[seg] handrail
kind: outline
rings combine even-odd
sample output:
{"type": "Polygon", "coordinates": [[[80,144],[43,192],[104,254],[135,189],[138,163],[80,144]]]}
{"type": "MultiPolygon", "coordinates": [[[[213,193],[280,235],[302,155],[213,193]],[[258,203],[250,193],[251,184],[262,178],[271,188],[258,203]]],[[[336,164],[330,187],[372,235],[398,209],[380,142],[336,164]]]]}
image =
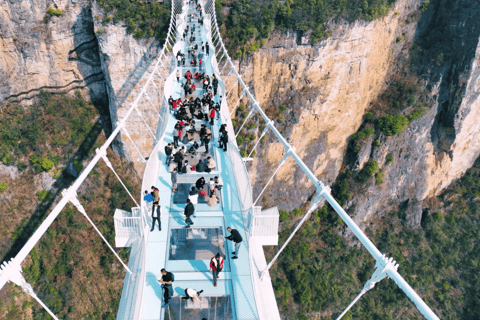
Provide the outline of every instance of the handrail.
{"type": "Polygon", "coordinates": [[[166,55],[168,51],[168,40],[172,35],[174,4],[175,0],[171,0],[172,6],[169,27],[166,39],[161,52],[148,79],[124,116],[121,121],[117,122],[117,126],[113,131],[104,144],[99,148],[100,150],[93,158],[68,190],[62,197],[59,202],[41,224],[14,258],[12,258],[11,262],[1,270],[0,279],[0,291],[6,283],[12,277],[14,273],[21,269],[21,264],[53,222],[72,197],[93,169],[106,150],[124,127],[126,122],[134,110],[138,107],[139,101],[153,81],[153,77],[161,61],[166,55]]]}
{"type": "MultiPolygon", "coordinates": [[[[215,4],[210,0],[209,6],[214,24],[212,22],[212,30],[214,27],[218,38],[222,49],[227,58],[225,64],[228,63],[235,74],[236,79],[252,102],[252,106],[260,114],[277,138],[285,148],[285,154],[292,157],[316,187],[317,195],[317,201],[313,201],[317,203],[323,198],[329,202],[332,207],[352,231],[377,262],[385,266],[382,272],[392,278],[399,287],[409,298],[426,319],[431,319],[435,320],[439,319],[422,299],[416,293],[397,271],[398,263],[395,268],[395,262],[388,259],[383,255],[330,194],[330,188],[322,183],[306,165],[296,153],[294,147],[290,145],[275,127],[273,121],[271,121],[262,109],[246,85],[236,69],[229,55],[223,42],[217,22],[215,4]]],[[[277,255],[267,267],[266,271],[276,259],[277,255]]],[[[284,249],[282,247],[279,252],[284,249]]]]}

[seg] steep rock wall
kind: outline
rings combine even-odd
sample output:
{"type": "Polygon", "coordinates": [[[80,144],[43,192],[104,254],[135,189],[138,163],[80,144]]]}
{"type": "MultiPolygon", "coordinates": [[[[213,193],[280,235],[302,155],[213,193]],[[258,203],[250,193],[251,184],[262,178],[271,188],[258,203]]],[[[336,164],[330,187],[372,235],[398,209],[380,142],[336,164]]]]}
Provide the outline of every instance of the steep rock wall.
{"type": "Polygon", "coordinates": [[[412,227],[419,227],[422,217],[422,202],[427,198],[437,195],[454,180],[462,176],[473,164],[480,153],[480,70],[480,23],[472,15],[480,10],[480,4],[476,2],[455,1],[451,2],[436,1],[421,19],[415,41],[425,48],[435,47],[434,54],[442,53],[445,57],[442,66],[426,63],[423,72],[431,76],[426,78],[427,86],[432,88],[430,95],[433,102],[432,108],[420,119],[414,122],[399,136],[383,137],[382,146],[372,153],[371,159],[376,160],[385,171],[384,183],[380,185],[370,184],[365,194],[358,196],[347,205],[355,207],[356,218],[362,223],[374,215],[381,215],[400,203],[400,214],[405,220],[406,224],[412,227]],[[385,165],[386,155],[390,152],[394,154],[394,164],[385,165]]]}
{"type": "Polygon", "coordinates": [[[72,89],[89,87],[93,100],[102,100],[106,95],[104,83],[104,77],[101,69],[96,38],[93,32],[93,24],[88,0],[61,0],[55,2],[62,14],[58,17],[46,15],[49,7],[54,8],[54,2],[45,0],[23,0],[21,1],[3,1],[0,6],[0,101],[12,102],[29,99],[38,94],[41,89],[48,92],[67,92],[72,89]]]}
{"type": "MultiPolygon", "coordinates": [[[[405,24],[408,15],[418,10],[421,1],[398,1],[396,6],[387,17],[373,22],[360,22],[331,26],[332,37],[313,46],[297,44],[306,42],[297,39],[296,34],[276,35],[251,57],[240,63],[239,68],[243,78],[253,90],[256,98],[267,112],[274,105],[283,105],[287,107],[285,121],[276,124],[296,149],[297,153],[320,179],[327,183],[336,179],[342,164],[348,137],[356,132],[362,121],[362,116],[372,100],[377,96],[384,84],[390,62],[402,44],[396,44],[396,37],[408,30],[411,38],[416,24],[405,24]]],[[[312,185],[300,169],[294,165],[293,161],[288,161],[279,171],[267,193],[267,198],[270,194],[282,208],[290,210],[303,204],[314,191],[312,185]]],[[[283,149],[279,143],[266,148],[259,148],[259,156],[255,159],[251,173],[254,194],[258,194],[272,173],[283,155],[283,149]]],[[[232,108],[240,95],[236,86],[229,97],[232,108]]],[[[233,81],[230,77],[227,81],[227,88],[232,87],[233,81]]]]}
{"type": "MultiPolygon", "coordinates": [[[[100,48],[101,67],[106,78],[110,112],[113,128],[117,127],[117,121],[122,119],[147,80],[152,71],[157,57],[162,47],[156,40],[137,40],[132,35],[127,33],[126,28],[120,24],[113,24],[103,25],[99,19],[94,18],[95,29],[100,48]]],[[[138,112],[134,112],[129,118],[125,126],[134,142],[142,154],[141,157],[132,143],[124,133],[120,134],[118,147],[117,151],[134,163],[140,173],[144,166],[139,160],[143,157],[148,157],[153,147],[154,139],[151,133],[155,134],[158,121],[158,111],[160,107],[161,96],[158,91],[149,90],[149,95],[154,105],[153,107],[147,99],[142,99],[139,104],[139,111],[143,115],[143,120],[138,112]]],[[[93,1],[92,10],[94,17],[103,17],[103,10],[93,1]]],[[[158,88],[163,89],[164,78],[155,75],[155,82],[158,88]]]]}

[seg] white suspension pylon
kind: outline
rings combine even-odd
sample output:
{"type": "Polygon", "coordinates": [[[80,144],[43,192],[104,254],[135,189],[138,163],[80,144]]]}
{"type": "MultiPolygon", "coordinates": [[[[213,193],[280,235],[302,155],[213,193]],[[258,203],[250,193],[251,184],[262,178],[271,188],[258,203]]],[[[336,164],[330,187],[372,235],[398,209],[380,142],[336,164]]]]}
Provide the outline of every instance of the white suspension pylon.
{"type": "Polygon", "coordinates": [[[100,148],[102,149],[97,148],[96,151],[97,154],[101,154],[100,155],[106,164],[113,172],[126,191],[129,195],[132,200],[136,205],[137,207],[141,207],[140,206],[134,198],[130,192],[121,179],[116,172],[108,158],[107,155],[106,149],[100,148]]]}
{"type": "Polygon", "coordinates": [[[5,274],[8,275],[8,280],[21,287],[23,291],[35,299],[49,314],[53,319],[58,320],[54,313],[46,306],[36,294],[31,286],[26,280],[22,274],[21,266],[13,264],[13,260],[12,258],[10,262],[4,261],[0,268],[0,273],[1,275],[5,274]]]}
{"type": "Polygon", "coordinates": [[[76,191],[70,188],[69,188],[62,190],[62,195],[68,199],[77,209],[77,210],[81,212],[91,224],[96,231],[105,243],[123,266],[128,273],[132,274],[131,270],[128,267],[118,255],[108,242],[101,233],[93,222],[89,217],[86,212],[84,208],[79,201],[76,194],[76,191]]]}
{"type": "Polygon", "coordinates": [[[274,172],[270,178],[267,183],[264,187],[261,192],[258,196],[253,205],[254,207],[258,201],[270,183],[278,171],[285,162],[287,159],[295,149],[294,147],[291,147],[291,149],[287,151],[282,159],[274,172]]]}
{"type": "Polygon", "coordinates": [[[340,320],[350,309],[360,298],[362,296],[368,291],[374,288],[375,284],[380,281],[387,277],[388,277],[387,271],[392,270],[396,271],[398,268],[398,264],[392,258],[388,258],[384,255],[382,255],[382,259],[377,260],[375,264],[375,270],[371,277],[365,284],[362,290],[343,312],[339,316],[336,320],[340,320]]]}

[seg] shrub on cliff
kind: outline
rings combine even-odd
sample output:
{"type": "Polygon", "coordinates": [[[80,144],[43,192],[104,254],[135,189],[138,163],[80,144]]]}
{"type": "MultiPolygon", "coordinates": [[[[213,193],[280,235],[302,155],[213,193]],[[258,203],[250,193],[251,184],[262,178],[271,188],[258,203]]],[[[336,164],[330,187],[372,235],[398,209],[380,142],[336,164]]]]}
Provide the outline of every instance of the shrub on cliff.
{"type": "Polygon", "coordinates": [[[50,7],[49,7],[47,11],[48,14],[52,16],[56,16],[58,17],[62,15],[62,11],[58,9],[54,9],[50,7]]]}
{"type": "Polygon", "coordinates": [[[379,166],[377,161],[368,161],[365,165],[363,169],[360,171],[358,176],[361,181],[365,182],[369,180],[377,170],[379,166]]]}
{"type": "Polygon", "coordinates": [[[401,133],[409,123],[407,117],[400,115],[386,115],[381,117],[376,120],[376,127],[379,131],[384,133],[385,135],[390,136],[401,133]]]}

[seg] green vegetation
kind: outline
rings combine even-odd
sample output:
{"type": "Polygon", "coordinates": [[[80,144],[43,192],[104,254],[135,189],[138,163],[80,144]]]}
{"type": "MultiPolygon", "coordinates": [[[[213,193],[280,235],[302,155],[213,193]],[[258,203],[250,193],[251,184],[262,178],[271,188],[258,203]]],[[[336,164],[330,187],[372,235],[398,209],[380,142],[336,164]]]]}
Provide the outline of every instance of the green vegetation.
{"type": "Polygon", "coordinates": [[[413,121],[418,119],[422,117],[426,112],[426,109],[424,108],[420,108],[415,110],[407,116],[409,123],[413,122],[413,121]]]}
{"type": "Polygon", "coordinates": [[[243,139],[240,135],[236,137],[237,145],[239,146],[243,144],[244,142],[244,140],[243,139]]]}
{"type": "Polygon", "coordinates": [[[56,9],[49,7],[47,11],[48,14],[52,16],[56,16],[58,17],[62,15],[62,11],[58,9],[56,9]]]}
{"type": "Polygon", "coordinates": [[[15,160],[12,154],[6,154],[2,159],[3,164],[8,166],[9,165],[14,164],[15,162],[15,160]]]}
{"type": "Polygon", "coordinates": [[[373,133],[374,135],[374,129],[371,127],[366,127],[368,128],[364,128],[358,131],[357,134],[353,135],[351,139],[356,140],[361,140],[370,137],[373,133]]]}
{"type": "Polygon", "coordinates": [[[98,29],[97,32],[98,34],[102,34],[106,32],[102,29],[98,29]]]}
{"type": "Polygon", "coordinates": [[[422,6],[422,12],[426,12],[428,9],[430,5],[430,0],[424,0],[422,6]]]}
{"type": "Polygon", "coordinates": [[[439,52],[435,57],[434,61],[437,66],[441,66],[443,64],[444,60],[444,54],[441,52],[439,52]]]}
{"type": "MultiPolygon", "coordinates": [[[[389,212],[365,230],[380,251],[399,262],[399,272],[441,319],[454,320],[462,319],[467,320],[480,318],[479,290],[480,284],[480,246],[476,245],[480,238],[480,158],[463,178],[451,185],[440,197],[438,203],[444,203],[442,208],[426,208],[420,229],[408,229],[397,211],[389,212]]],[[[328,206],[324,206],[312,215],[286,248],[272,269],[271,274],[277,301],[283,317],[297,319],[309,312],[322,312],[324,319],[335,319],[359,292],[374,270],[374,261],[364,247],[353,246],[340,236],[345,228],[336,213],[328,206]]],[[[423,318],[418,311],[393,281],[384,279],[358,301],[351,310],[348,319],[395,319],[406,320],[423,318]]],[[[280,233],[279,246],[285,241],[295,226],[291,224],[280,233]]],[[[267,250],[267,257],[272,257],[276,250],[267,250]]]]}
{"type": "Polygon", "coordinates": [[[375,149],[381,146],[381,144],[380,140],[376,139],[372,141],[372,148],[375,149]]]}
{"type": "Polygon", "coordinates": [[[390,136],[401,133],[405,128],[408,124],[408,118],[402,115],[386,115],[381,117],[376,120],[376,129],[384,133],[385,135],[390,136]]]}
{"type": "Polygon", "coordinates": [[[7,186],[6,182],[1,182],[0,185],[0,192],[2,192],[6,190],[8,186],[7,186]]]}
{"type": "MultiPolygon", "coordinates": [[[[3,260],[8,260],[17,253],[43,220],[57,200],[62,190],[70,185],[73,180],[67,170],[62,171],[70,161],[79,163],[92,156],[96,147],[100,146],[106,139],[98,119],[99,115],[93,105],[85,102],[79,93],[72,97],[42,93],[31,107],[24,108],[17,104],[6,104],[0,111],[0,159],[4,159],[8,154],[13,154],[16,164],[21,171],[15,180],[0,183],[0,190],[8,188],[8,201],[3,201],[2,210],[9,213],[9,223],[1,225],[0,232],[3,238],[8,240],[0,249],[3,260]],[[56,180],[52,189],[36,191],[32,186],[36,173],[51,170],[56,180]]],[[[22,265],[25,276],[41,299],[62,319],[112,319],[117,312],[121,291],[121,284],[126,274],[109,250],[84,218],[73,205],[67,205],[22,265]]],[[[115,208],[128,210],[135,205],[109,168],[103,163],[99,163],[85,181],[85,188],[78,193],[79,199],[91,218],[110,243],[114,244],[113,214],[115,208]]],[[[0,303],[0,319],[21,319],[25,313],[33,320],[50,318],[37,303],[32,303],[26,294],[9,285],[5,287],[5,296],[0,303]]],[[[109,149],[108,158],[131,192],[138,195],[140,191],[138,178],[132,166],[120,159],[109,149]]],[[[128,263],[127,250],[117,249],[118,254],[128,263]]]]}
{"type": "Polygon", "coordinates": [[[49,190],[40,190],[36,192],[36,194],[41,202],[49,200],[51,195],[49,190]]]}
{"type": "Polygon", "coordinates": [[[72,145],[79,146],[85,139],[92,128],[96,111],[93,105],[86,104],[78,92],[74,99],[59,95],[53,95],[43,92],[38,96],[38,102],[26,109],[17,105],[12,105],[0,111],[0,134],[2,138],[0,142],[0,159],[11,164],[14,158],[20,170],[26,170],[25,160],[29,159],[32,166],[36,172],[48,171],[61,161],[67,161],[73,154],[72,145]]]}
{"type": "Polygon", "coordinates": [[[168,1],[161,3],[155,1],[149,2],[145,2],[138,0],[99,0],[98,4],[104,9],[105,17],[102,23],[105,25],[112,21],[116,23],[124,21],[127,26],[127,32],[133,34],[136,39],[155,37],[163,42],[167,35],[170,18],[170,2],[168,1]]]}
{"type": "Polygon", "coordinates": [[[364,166],[364,168],[360,171],[358,176],[361,181],[365,182],[369,180],[377,170],[379,166],[377,161],[368,161],[364,166]]]}
{"type": "Polygon", "coordinates": [[[239,56],[243,53],[250,53],[259,47],[259,40],[267,38],[275,30],[285,31],[292,30],[303,32],[312,31],[312,39],[313,43],[329,37],[326,27],[327,20],[342,18],[350,22],[360,19],[371,21],[387,15],[396,0],[355,0],[351,1],[339,0],[324,1],[290,0],[285,2],[275,1],[260,2],[251,0],[243,0],[227,2],[219,0],[216,3],[217,18],[220,25],[224,22],[224,32],[228,39],[225,43],[239,56]],[[221,6],[225,6],[229,8],[227,16],[223,18],[221,6]]]}
{"type": "Polygon", "coordinates": [[[397,44],[398,43],[404,40],[404,39],[403,35],[399,35],[396,39],[397,44]]]}
{"type": "Polygon", "coordinates": [[[384,173],[384,169],[383,168],[379,170],[375,174],[376,185],[379,185],[383,183],[383,179],[385,175],[384,173]]]}
{"type": "Polygon", "coordinates": [[[393,153],[388,153],[386,157],[386,165],[390,164],[394,162],[394,157],[393,153]]]}

